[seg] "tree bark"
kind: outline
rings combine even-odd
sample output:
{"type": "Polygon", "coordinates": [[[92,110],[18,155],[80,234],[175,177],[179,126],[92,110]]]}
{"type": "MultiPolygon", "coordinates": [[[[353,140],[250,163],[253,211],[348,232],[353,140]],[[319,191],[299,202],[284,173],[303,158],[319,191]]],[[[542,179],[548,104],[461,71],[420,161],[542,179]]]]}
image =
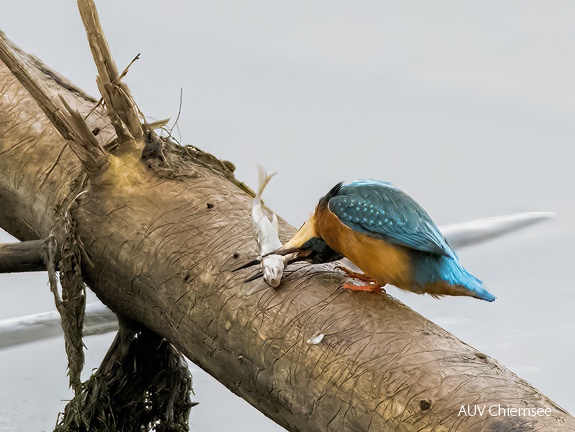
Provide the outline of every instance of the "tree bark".
{"type": "Polygon", "coordinates": [[[0,273],[21,272],[42,271],[46,270],[45,257],[43,250],[44,240],[36,240],[34,241],[6,244],[0,244],[0,273]]]}
{"type": "MultiPolygon", "coordinates": [[[[148,141],[146,159],[139,158],[144,146],[141,139],[127,150],[121,148],[105,155],[106,163],[91,171],[69,140],[63,138],[8,68],[0,63],[0,226],[20,240],[35,240],[49,236],[62,212],[62,206],[75,201],[76,236],[83,249],[82,273],[90,288],[114,311],[145,326],[173,343],[185,355],[259,410],[290,431],[419,431],[424,430],[575,431],[575,418],[496,361],[469,346],[388,295],[353,293],[342,289],[342,276],[330,265],[296,265],[278,289],[269,288],[261,279],[244,284],[246,273],[229,271],[242,259],[253,256],[257,249],[250,224],[251,197],[231,173],[230,165],[194,148],[173,145],[148,141]],[[461,406],[544,409],[548,415],[461,415],[461,406]],[[320,334],[325,336],[318,342],[309,340],[320,334]]],[[[60,96],[83,117],[101,147],[107,149],[115,136],[103,106],[91,112],[97,102],[34,58],[14,50],[28,66],[32,74],[55,99],[60,96]]],[[[282,241],[294,234],[294,228],[280,220],[282,241]]]]}

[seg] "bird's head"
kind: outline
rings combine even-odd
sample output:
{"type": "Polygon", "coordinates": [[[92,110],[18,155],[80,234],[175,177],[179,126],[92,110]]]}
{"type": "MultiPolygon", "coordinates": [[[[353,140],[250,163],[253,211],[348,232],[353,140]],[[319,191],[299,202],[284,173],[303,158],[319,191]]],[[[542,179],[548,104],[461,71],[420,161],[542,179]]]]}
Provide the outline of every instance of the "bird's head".
{"type": "MultiPolygon", "coordinates": [[[[274,255],[280,255],[284,256],[289,255],[287,262],[289,264],[299,261],[305,261],[314,264],[320,264],[335,261],[344,257],[340,253],[334,250],[317,234],[315,226],[315,216],[311,216],[302,226],[290,241],[281,247],[260,257],[251,260],[235,268],[233,271],[237,271],[260,263],[263,257],[274,255]]],[[[261,272],[246,280],[250,281],[262,275],[261,272]]]]}
{"type": "Polygon", "coordinates": [[[342,186],[342,181],[333,187],[325,196],[320,199],[313,215],[302,225],[298,231],[290,241],[272,253],[280,255],[296,254],[294,261],[304,260],[313,263],[321,263],[330,262],[342,258],[342,255],[331,248],[317,232],[316,223],[316,218],[321,217],[320,214],[327,210],[327,206],[329,201],[333,196],[337,195],[342,186]]]}
{"type": "Polygon", "coordinates": [[[321,198],[316,208],[315,213],[302,225],[293,238],[281,247],[273,251],[242,264],[232,271],[235,271],[250,267],[260,263],[265,256],[274,255],[279,255],[284,256],[289,255],[287,264],[299,261],[305,261],[313,264],[317,264],[331,262],[343,258],[343,255],[331,248],[318,233],[316,227],[316,218],[321,212],[326,210],[329,199],[337,194],[342,186],[342,183],[338,183],[325,196],[321,198]]]}
{"type": "Polygon", "coordinates": [[[289,262],[300,261],[306,261],[315,264],[329,262],[342,258],[342,255],[332,249],[317,232],[315,221],[315,214],[305,222],[292,239],[280,248],[270,253],[271,254],[283,255],[296,254],[289,262]]]}
{"type": "Polygon", "coordinates": [[[320,199],[316,208],[316,213],[321,212],[326,210],[330,199],[337,195],[340,191],[343,185],[343,182],[340,182],[334,186],[327,194],[320,199]]]}

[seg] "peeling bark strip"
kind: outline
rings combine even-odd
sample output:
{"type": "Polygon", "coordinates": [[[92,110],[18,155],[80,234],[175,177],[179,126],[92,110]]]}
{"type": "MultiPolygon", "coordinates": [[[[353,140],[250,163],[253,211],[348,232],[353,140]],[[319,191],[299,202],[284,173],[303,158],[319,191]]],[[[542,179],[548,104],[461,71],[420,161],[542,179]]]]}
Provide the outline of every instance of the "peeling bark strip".
{"type": "Polygon", "coordinates": [[[142,139],[143,131],[138,112],[128,87],[119,80],[121,78],[100,24],[94,1],[79,1],[78,3],[81,16],[85,27],[94,61],[98,70],[97,83],[100,92],[106,105],[119,142],[125,147],[133,148],[136,144],[135,140],[142,139]]]}
{"type": "MultiPolygon", "coordinates": [[[[475,350],[389,296],[344,292],[340,287],[342,280],[331,265],[295,267],[276,291],[259,279],[243,285],[245,274],[229,272],[236,263],[257,251],[250,224],[251,195],[244,193],[228,167],[210,155],[161,140],[145,161],[131,154],[108,154],[110,162],[94,179],[79,201],[75,216],[77,238],[84,246],[81,272],[91,288],[109,307],[170,341],[189,358],[289,431],[417,431],[462,430],[575,431],[575,419],[523,380],[487,356],[475,350]],[[495,405],[541,409],[549,415],[494,416],[485,411],[477,417],[461,413],[461,407],[495,405]],[[306,343],[320,334],[325,336],[317,343],[306,343]]],[[[7,67],[0,65],[0,225],[21,240],[33,240],[48,236],[58,217],[58,210],[87,170],[7,67]]],[[[33,76],[55,96],[62,95],[73,110],[85,117],[97,102],[63,86],[35,60],[24,56],[33,76]]],[[[90,130],[102,130],[95,138],[103,149],[112,138],[104,112],[96,110],[87,120],[90,130]]],[[[280,220],[280,235],[285,241],[295,230],[280,220]]]]}
{"type": "MultiPolygon", "coordinates": [[[[49,237],[46,243],[46,262],[50,287],[54,297],[56,306],[61,318],[61,323],[64,334],[65,346],[68,362],[68,372],[70,385],[77,396],[82,389],[81,376],[85,359],[83,349],[84,345],[82,336],[86,302],[86,289],[81,270],[81,251],[76,235],[76,225],[68,207],[63,215],[57,220],[53,236],[49,237]],[[61,294],[58,288],[56,269],[58,263],[59,267],[61,294]]],[[[70,204],[75,204],[73,200],[70,204]]]]}

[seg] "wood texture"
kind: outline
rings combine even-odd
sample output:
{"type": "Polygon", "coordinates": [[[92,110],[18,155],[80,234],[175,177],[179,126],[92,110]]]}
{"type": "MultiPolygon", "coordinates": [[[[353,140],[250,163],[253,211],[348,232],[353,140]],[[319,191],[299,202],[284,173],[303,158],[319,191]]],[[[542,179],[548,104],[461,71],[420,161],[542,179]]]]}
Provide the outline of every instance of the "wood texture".
{"type": "Polygon", "coordinates": [[[36,240],[32,241],[6,244],[0,244],[0,273],[20,272],[41,271],[46,269],[44,258],[43,248],[44,240],[36,240]]]}

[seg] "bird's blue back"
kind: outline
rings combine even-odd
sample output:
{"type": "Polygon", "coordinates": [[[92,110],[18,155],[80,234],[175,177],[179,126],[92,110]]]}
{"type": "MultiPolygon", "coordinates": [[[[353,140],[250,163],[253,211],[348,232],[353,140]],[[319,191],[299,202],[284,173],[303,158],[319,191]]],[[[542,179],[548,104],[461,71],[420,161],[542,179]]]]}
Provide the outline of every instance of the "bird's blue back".
{"type": "Polygon", "coordinates": [[[357,232],[406,248],[411,251],[410,256],[412,260],[414,291],[425,291],[426,285],[442,281],[452,285],[461,286],[472,291],[468,294],[491,302],[496,298],[483,288],[481,281],[472,275],[460,265],[457,256],[427,212],[407,194],[389,183],[373,180],[355,182],[338,187],[328,198],[328,207],[345,225],[357,232]]]}

